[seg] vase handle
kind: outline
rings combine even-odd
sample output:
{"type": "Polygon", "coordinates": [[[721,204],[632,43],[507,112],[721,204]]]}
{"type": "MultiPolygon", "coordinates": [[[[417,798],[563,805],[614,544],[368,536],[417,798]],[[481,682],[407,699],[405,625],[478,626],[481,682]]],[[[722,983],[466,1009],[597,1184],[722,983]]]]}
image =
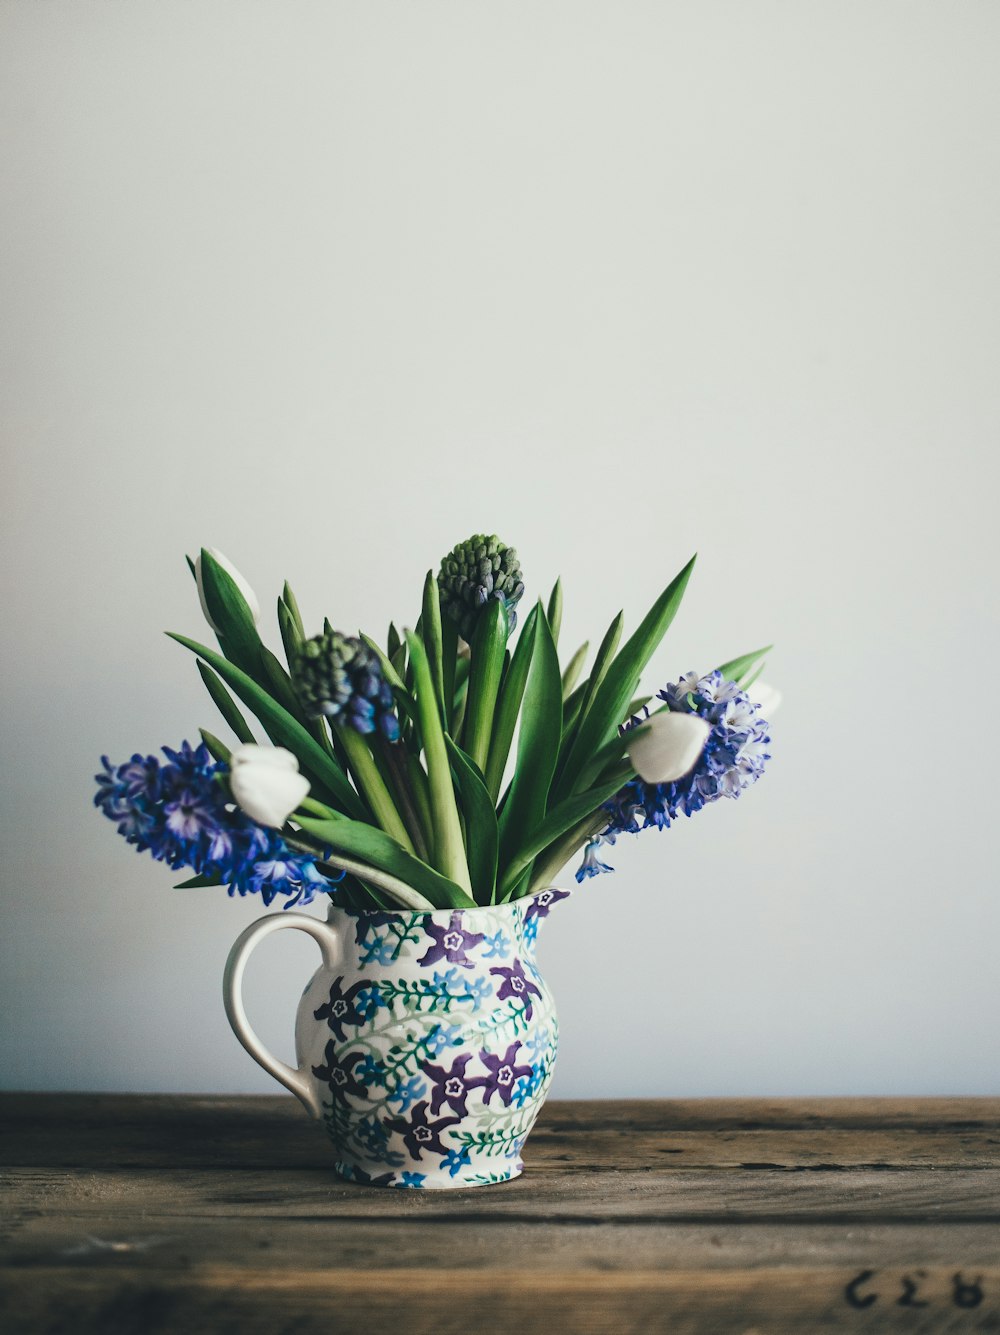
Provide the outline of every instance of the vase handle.
{"type": "Polygon", "coordinates": [[[313,1118],[321,1118],[322,1110],[320,1099],[310,1080],[310,1073],[290,1066],[276,1057],[267,1049],[251,1027],[243,1004],[242,993],[243,974],[251,952],[264,937],[286,928],[300,930],[313,937],[319,945],[325,967],[332,968],[341,957],[342,947],[338,933],[325,922],[304,914],[283,912],[266,915],[249,926],[236,940],[229,954],[224,971],[223,996],[227,1018],[238,1040],[259,1065],[299,1099],[313,1118]]]}

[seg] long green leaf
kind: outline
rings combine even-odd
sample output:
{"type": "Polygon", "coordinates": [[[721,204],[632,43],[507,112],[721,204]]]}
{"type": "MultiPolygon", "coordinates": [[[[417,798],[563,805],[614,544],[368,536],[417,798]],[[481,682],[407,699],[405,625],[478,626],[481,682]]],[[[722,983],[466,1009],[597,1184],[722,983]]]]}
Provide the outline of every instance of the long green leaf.
{"type": "Polygon", "coordinates": [[[212,699],[219,709],[225,721],[242,743],[254,743],[254,736],[241,712],[217,674],[205,663],[198,659],[197,668],[212,699]]]}
{"type": "Polygon", "coordinates": [[[229,764],[231,756],[231,750],[220,739],[206,729],[201,728],[199,731],[203,742],[214,759],[219,762],[229,764]]]}
{"type": "Polygon", "coordinates": [[[518,741],[516,768],[500,819],[501,867],[505,868],[528,831],[533,831],[544,817],[561,738],[562,716],[562,686],[557,653],[545,615],[538,615],[535,621],[531,662],[525,689],[518,741]]]}
{"type": "Polygon", "coordinates": [[[546,613],[552,635],[553,643],[558,647],[563,611],[563,591],[560,577],[556,581],[551,593],[546,613]]]}
{"type": "Polygon", "coordinates": [[[534,858],[545,850],[588,816],[596,814],[603,803],[613,796],[634,773],[630,766],[619,765],[615,773],[593,788],[565,799],[550,811],[540,825],[520,845],[504,871],[500,887],[499,898],[503,903],[534,858]]]}
{"type": "Polygon", "coordinates": [[[580,724],[559,782],[557,796],[561,798],[587,785],[592,774],[591,761],[593,754],[611,737],[623,718],[645,667],[660,644],[679,607],[695,561],[694,556],[660,596],[636,630],[613,660],[586,716],[580,724]]]}
{"type": "Polygon", "coordinates": [[[445,737],[458,787],[465,819],[466,849],[474,899],[480,904],[494,903],[498,859],[498,824],[494,804],[487,790],[481,773],[468,756],[450,737],[445,737]]]}
{"type": "Polygon", "coordinates": [[[428,772],[433,820],[434,862],[439,871],[471,895],[471,883],[456,803],[450,764],[433,682],[423,642],[415,633],[406,631],[410,662],[414,676],[415,696],[421,736],[428,772]]]}
{"type": "Polygon", "coordinates": [[[295,823],[323,845],[353,856],[399,879],[429,900],[437,908],[475,908],[475,901],[459,886],[407,852],[385,833],[373,826],[344,818],[321,820],[295,815],[295,823]]]}
{"type": "Polygon", "coordinates": [[[725,663],[718,668],[724,679],[738,681],[766,654],[772,649],[774,645],[768,645],[760,649],[743,655],[725,663]]]}
{"type": "Polygon", "coordinates": [[[291,667],[298,647],[302,644],[304,637],[300,634],[295,617],[283,598],[278,598],[277,605],[277,615],[280,633],[287,663],[291,667]]]}
{"type": "Polygon", "coordinates": [[[504,677],[498,701],[486,769],[486,784],[494,805],[499,795],[529,672],[535,640],[534,631],[535,621],[540,614],[538,605],[534,605],[529,613],[523,625],[508,669],[504,677]]]}
{"type": "Polygon", "coordinates": [[[568,700],[579,680],[589,647],[589,641],[585,641],[578,649],[571,659],[562,676],[562,686],[564,701],[568,700]]]}
{"type": "Polygon", "coordinates": [[[334,805],[348,814],[363,821],[367,814],[363,805],[338,764],[298,721],[249,676],[221,655],[194,640],[169,631],[168,636],[187,648],[210,665],[257,717],[274,743],[285,747],[296,755],[304,772],[332,801],[334,805]]]}

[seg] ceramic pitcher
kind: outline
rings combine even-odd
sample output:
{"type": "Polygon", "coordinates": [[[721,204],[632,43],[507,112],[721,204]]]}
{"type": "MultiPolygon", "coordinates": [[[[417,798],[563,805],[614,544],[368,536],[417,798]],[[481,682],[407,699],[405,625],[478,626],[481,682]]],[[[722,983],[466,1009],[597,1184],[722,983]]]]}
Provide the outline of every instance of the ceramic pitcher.
{"type": "Polygon", "coordinates": [[[550,1085],[559,1033],[553,999],[535,964],[538,925],[568,892],[551,888],[511,904],[434,912],[330,910],[326,922],[296,912],[268,915],[249,927],[235,943],[226,966],[224,992],[227,1015],[238,1039],[257,1062],[299,1098],[311,1115],[325,1123],[342,1177],[373,1185],[412,1188],[457,1188],[505,1181],[522,1173],[521,1151],[550,1085]],[[295,1029],[297,1069],[269,1053],[250,1027],[241,1000],[242,977],[249,954],[262,938],[286,927],[304,931],[317,940],[323,959],[299,1002],[295,1029]]]}

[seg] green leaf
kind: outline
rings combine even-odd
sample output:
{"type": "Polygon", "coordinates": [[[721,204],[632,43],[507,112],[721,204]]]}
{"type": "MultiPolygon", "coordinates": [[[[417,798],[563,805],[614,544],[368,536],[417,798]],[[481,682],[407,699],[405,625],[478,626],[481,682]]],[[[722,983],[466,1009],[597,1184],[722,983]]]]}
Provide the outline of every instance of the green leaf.
{"type": "Polygon", "coordinates": [[[505,604],[499,599],[490,599],[479,615],[472,642],[468,698],[463,731],[464,748],[477,767],[485,771],[489,749],[509,630],[509,619],[505,604]]]}
{"type": "Polygon", "coordinates": [[[474,899],[480,904],[494,903],[498,858],[498,825],[494,804],[487,790],[481,773],[468,756],[450,737],[445,737],[457,783],[465,819],[467,855],[474,899]]]}
{"type": "Polygon", "coordinates": [[[660,596],[636,630],[612,662],[603,681],[597,690],[587,715],[580,724],[558,786],[558,796],[563,797],[587,785],[592,774],[591,761],[594,754],[613,734],[623,718],[645,667],[660,644],[678,609],[696,559],[692,558],[660,596]]]}
{"type": "Polygon", "coordinates": [[[201,728],[199,731],[203,741],[210,753],[216,761],[228,764],[231,757],[231,751],[224,743],[208,730],[201,728]]]}
{"type": "Polygon", "coordinates": [[[254,743],[255,739],[244,717],[219,677],[208,665],[199,659],[196,665],[204,683],[225,721],[242,743],[254,743]]]}
{"type": "Polygon", "coordinates": [[[407,852],[385,833],[373,826],[345,818],[319,820],[295,815],[295,823],[325,846],[357,858],[402,881],[437,907],[448,908],[475,908],[475,901],[457,884],[437,872],[407,852]]]}
{"type": "Polygon", "coordinates": [[[402,642],[398,631],[394,623],[390,622],[387,638],[387,656],[391,660],[393,656],[401,646],[402,642]]]}
{"type": "Polygon", "coordinates": [[[420,629],[427,655],[432,679],[437,697],[442,719],[446,727],[449,715],[446,705],[442,623],[439,590],[433,571],[429,569],[425,578],[420,629]]]}
{"type": "Polygon", "coordinates": [[[176,633],[168,632],[168,636],[190,650],[209,664],[258,718],[274,743],[286,747],[297,756],[303,772],[338,808],[363,821],[367,814],[363,805],[338,764],[299,722],[248,675],[221,655],[194,640],[176,633]]]}
{"type": "Polygon", "coordinates": [[[455,797],[448,752],[427,656],[421,638],[407,630],[406,639],[414,678],[417,713],[428,773],[433,821],[434,862],[439,871],[471,895],[471,882],[455,797]]]}
{"type": "Polygon", "coordinates": [[[758,680],[766,666],[766,661],[760,664],[755,670],[746,677],[741,680],[740,684],[743,691],[748,691],[754,683],[758,680]]]}
{"type": "Polygon", "coordinates": [[[585,641],[573,656],[563,674],[562,679],[563,700],[567,701],[578,681],[589,649],[589,641],[585,641]]]}
{"type": "Polygon", "coordinates": [[[416,717],[416,706],[413,697],[388,656],[372,638],[362,632],[359,637],[376,655],[379,661],[386,680],[393,690],[397,700],[410,717],[416,717]]]}
{"type": "Polygon", "coordinates": [[[563,610],[563,594],[561,578],[557,578],[556,582],[552,590],[547,608],[546,614],[554,644],[558,646],[563,610]]]}
{"type": "Polygon", "coordinates": [[[279,597],[277,604],[277,615],[280,633],[287,663],[291,668],[297,648],[304,642],[304,637],[300,631],[294,615],[283,599],[279,597]]]}
{"type": "Polygon", "coordinates": [[[237,584],[206,548],[200,552],[201,585],[209,615],[216,628],[220,644],[227,658],[256,680],[260,680],[260,655],[261,642],[251,610],[237,584]]]}
{"type": "Polygon", "coordinates": [[[532,659],[534,643],[534,625],[540,610],[534,605],[524,622],[508,669],[504,676],[498,701],[486,769],[486,784],[494,805],[499,795],[532,659]]]}
{"type": "Polygon", "coordinates": [[[225,884],[221,876],[215,874],[210,875],[197,875],[177,884],[173,888],[178,889],[215,887],[225,884]]]}
{"type": "Polygon", "coordinates": [[[593,788],[583,793],[571,796],[554,807],[521,845],[504,870],[499,898],[504,903],[532,861],[552,844],[589,816],[596,815],[603,803],[613,796],[634,773],[630,766],[619,765],[615,773],[593,788]]]}
{"type": "Polygon", "coordinates": [[[303,621],[297,600],[289,583],[285,581],[283,586],[282,599],[293,619],[299,638],[304,639],[305,633],[303,621]]]}
{"type": "Polygon", "coordinates": [[[624,623],[624,616],[621,610],[610,624],[598,649],[593,668],[585,688],[578,718],[580,722],[586,717],[597,691],[604,680],[619,645],[624,623]]]}
{"type": "Polygon", "coordinates": [[[727,662],[717,669],[722,675],[725,680],[733,680],[738,681],[766,654],[775,646],[769,644],[761,649],[748,653],[727,662]]]}
{"type": "Polygon", "coordinates": [[[518,742],[516,767],[500,820],[501,867],[505,868],[528,833],[534,830],[544,817],[561,738],[562,716],[562,686],[557,653],[546,616],[538,615],[535,620],[530,668],[525,689],[518,742]]]}

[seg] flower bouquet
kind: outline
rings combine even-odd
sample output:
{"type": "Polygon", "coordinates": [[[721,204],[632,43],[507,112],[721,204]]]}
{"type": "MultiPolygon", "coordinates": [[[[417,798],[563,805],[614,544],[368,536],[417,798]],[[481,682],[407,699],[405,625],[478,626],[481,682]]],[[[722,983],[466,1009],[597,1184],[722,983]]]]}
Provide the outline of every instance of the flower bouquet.
{"type": "Polygon", "coordinates": [[[641,676],[672,621],[689,581],[694,559],[671,582],[624,645],[622,614],[612,619],[587,672],[588,644],[560,664],[561,582],[517,624],[524,586],[517,553],[493,536],[477,535],[455,547],[424,581],[422,606],[412,631],[390,626],[384,642],[332,628],[309,638],[289,584],[276,602],[284,662],[259,637],[259,604],[245,581],[219,552],[205,548],[190,566],[217,650],[177,633],[171,637],[194,653],[207,690],[236,741],[232,747],[204,728],[199,743],[102,766],[95,802],[136,849],[192,874],[183,887],[220,886],[291,907],[327,896],[328,921],[297,913],[266,916],[244,932],[232,951],[224,980],[227,1012],[241,1043],[328,1126],[342,1176],[384,1186],[462,1186],[504,1180],[521,1172],[520,1151],[550,1082],[557,1043],[556,1011],[533,956],[539,923],[566,893],[551,886],[564,864],[582,853],[575,880],[612,870],[598,855],[622,833],[665,827],[722,797],[736,797],[759,777],[768,758],[768,714],[777,695],[756,681],[765,649],[746,654],[704,674],[688,673],[651,696],[639,694],[641,676]],[[240,990],[245,958],[264,934],[292,926],[315,937],[324,959],[298,1006],[295,1069],[269,1054],[246,1022],[240,990]]]}

